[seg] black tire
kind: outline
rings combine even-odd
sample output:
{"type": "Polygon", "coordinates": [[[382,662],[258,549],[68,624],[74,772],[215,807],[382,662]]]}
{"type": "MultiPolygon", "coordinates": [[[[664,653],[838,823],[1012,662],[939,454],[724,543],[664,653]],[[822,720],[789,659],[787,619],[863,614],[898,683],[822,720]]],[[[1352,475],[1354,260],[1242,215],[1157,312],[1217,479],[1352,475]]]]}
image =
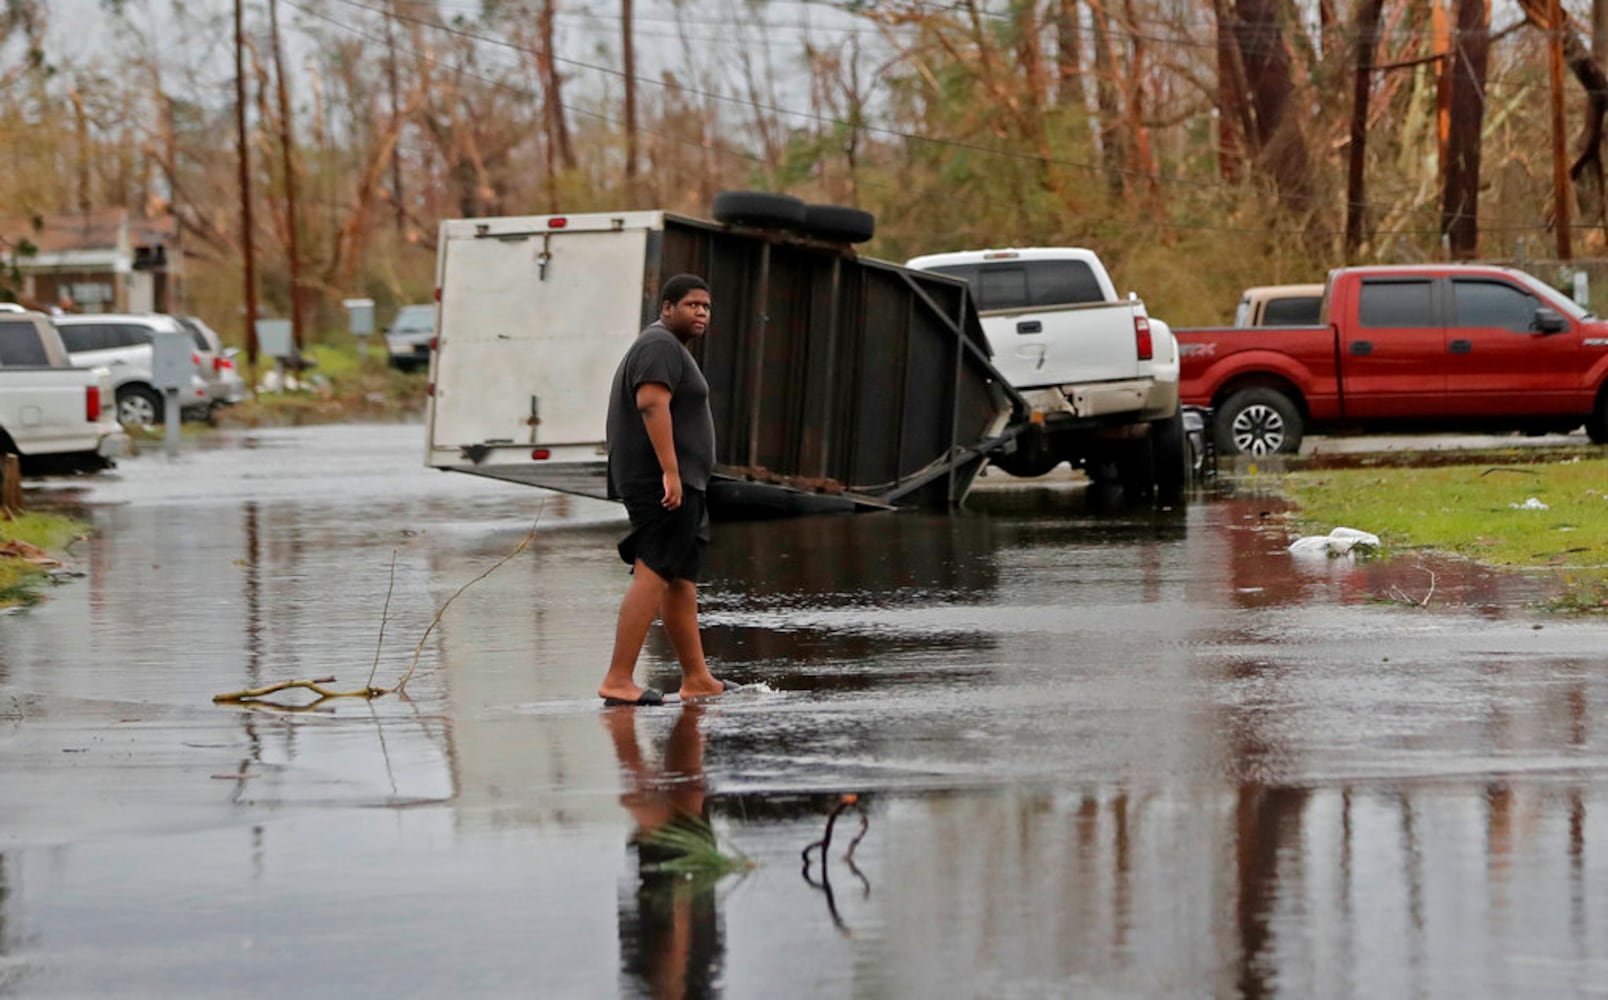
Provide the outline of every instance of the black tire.
{"type": "Polygon", "coordinates": [[[804,228],[805,234],[833,242],[861,243],[871,239],[875,232],[875,218],[871,213],[850,207],[820,204],[806,205],[804,228]]]}
{"type": "Polygon", "coordinates": [[[1284,393],[1265,388],[1251,388],[1238,391],[1229,396],[1215,412],[1213,423],[1216,450],[1223,455],[1247,454],[1257,456],[1272,454],[1292,454],[1298,451],[1302,440],[1303,424],[1299,409],[1284,393]]]}
{"type": "Polygon", "coordinates": [[[1192,458],[1181,409],[1172,416],[1151,423],[1153,477],[1157,494],[1164,499],[1174,499],[1184,494],[1190,485],[1192,474],[1192,458]]]}
{"type": "Polygon", "coordinates": [[[1035,478],[1046,474],[1060,465],[1062,458],[1051,448],[1046,435],[1034,424],[1018,436],[1015,450],[1007,454],[998,454],[991,456],[991,463],[1008,474],[1021,478],[1035,478]]]}
{"type": "Polygon", "coordinates": [[[762,228],[775,228],[802,230],[805,224],[806,206],[802,200],[789,195],[746,191],[725,191],[717,194],[713,200],[712,213],[716,220],[725,224],[762,228]]]}
{"type": "Polygon", "coordinates": [[[140,385],[129,385],[118,389],[116,395],[118,421],[125,425],[148,428],[162,424],[165,417],[164,400],[154,389],[140,385]]]}
{"type": "Polygon", "coordinates": [[[1605,387],[1599,394],[1595,411],[1586,421],[1585,428],[1589,438],[1594,444],[1608,444],[1608,387],[1605,387]]]}

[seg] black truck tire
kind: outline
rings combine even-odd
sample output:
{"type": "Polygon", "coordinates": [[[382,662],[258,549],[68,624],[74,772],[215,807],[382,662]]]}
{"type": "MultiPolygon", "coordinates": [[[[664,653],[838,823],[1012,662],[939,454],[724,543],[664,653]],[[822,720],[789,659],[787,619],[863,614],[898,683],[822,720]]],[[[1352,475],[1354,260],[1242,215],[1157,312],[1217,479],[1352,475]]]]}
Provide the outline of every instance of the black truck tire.
{"type": "Polygon", "coordinates": [[[721,223],[758,228],[778,228],[798,231],[804,228],[806,216],[806,205],[802,200],[790,195],[748,191],[723,191],[714,196],[711,215],[721,223]]]}
{"type": "Polygon", "coordinates": [[[1153,476],[1156,492],[1162,499],[1175,499],[1187,492],[1192,476],[1192,458],[1185,430],[1182,410],[1169,417],[1151,423],[1153,476]]]}
{"type": "Polygon", "coordinates": [[[1250,388],[1233,392],[1215,412],[1213,429],[1216,448],[1223,455],[1247,454],[1254,456],[1297,453],[1304,433],[1299,408],[1281,391],[1265,388],[1250,388]]]}
{"type": "Polygon", "coordinates": [[[1035,478],[1046,474],[1060,465],[1063,458],[1054,451],[1048,438],[1039,425],[1032,425],[1017,437],[1015,449],[1007,454],[993,454],[990,462],[1007,474],[1021,478],[1035,478]]]}
{"type": "Polygon", "coordinates": [[[851,207],[821,204],[808,204],[805,211],[804,230],[807,235],[833,242],[859,243],[870,240],[875,234],[875,218],[871,213],[851,207]]]}
{"type": "Polygon", "coordinates": [[[1585,426],[1589,439],[1595,444],[1608,444],[1608,385],[1599,391],[1594,413],[1587,419],[1585,426]]]}

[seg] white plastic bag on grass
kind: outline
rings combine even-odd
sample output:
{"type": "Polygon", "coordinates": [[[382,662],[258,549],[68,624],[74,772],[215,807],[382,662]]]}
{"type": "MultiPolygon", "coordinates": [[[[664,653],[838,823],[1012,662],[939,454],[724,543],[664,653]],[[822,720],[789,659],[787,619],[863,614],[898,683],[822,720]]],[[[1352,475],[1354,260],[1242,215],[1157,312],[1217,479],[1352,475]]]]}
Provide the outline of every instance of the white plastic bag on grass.
{"type": "Polygon", "coordinates": [[[1380,539],[1374,534],[1346,527],[1336,527],[1326,536],[1305,536],[1297,539],[1289,545],[1287,550],[1293,555],[1300,556],[1348,557],[1356,550],[1364,551],[1380,548],[1380,539]]]}

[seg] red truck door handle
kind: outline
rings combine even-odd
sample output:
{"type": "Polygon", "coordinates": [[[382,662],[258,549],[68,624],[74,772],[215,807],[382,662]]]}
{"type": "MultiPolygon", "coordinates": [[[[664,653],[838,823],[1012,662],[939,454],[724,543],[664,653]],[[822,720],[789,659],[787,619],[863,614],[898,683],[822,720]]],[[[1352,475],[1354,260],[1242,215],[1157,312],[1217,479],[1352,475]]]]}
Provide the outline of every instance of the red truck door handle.
{"type": "Polygon", "coordinates": [[[1349,350],[1351,354],[1362,356],[1371,355],[1373,348],[1372,341],[1351,341],[1349,350]]]}
{"type": "Polygon", "coordinates": [[[1454,339],[1449,342],[1449,353],[1471,353],[1473,345],[1471,340],[1465,339],[1454,339]]]}
{"type": "Polygon", "coordinates": [[[1042,332],[1042,323],[1039,321],[1019,321],[1017,324],[1017,332],[1020,334],[1036,334],[1042,332]]]}

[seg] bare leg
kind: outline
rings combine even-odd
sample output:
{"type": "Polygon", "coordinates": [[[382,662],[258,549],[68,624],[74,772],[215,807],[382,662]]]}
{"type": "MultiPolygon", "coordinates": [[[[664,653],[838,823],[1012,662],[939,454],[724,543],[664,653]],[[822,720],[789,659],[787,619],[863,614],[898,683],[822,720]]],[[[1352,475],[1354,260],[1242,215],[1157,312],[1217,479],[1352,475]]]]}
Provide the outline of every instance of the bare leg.
{"type": "Polygon", "coordinates": [[[636,685],[633,678],[635,666],[648,631],[666,594],[667,582],[638,559],[632,583],[622,601],[617,624],[614,647],[608,671],[598,691],[599,696],[633,700],[641,695],[641,688],[636,685]]]}
{"type": "Polygon", "coordinates": [[[719,694],[722,690],[721,682],[711,675],[705,659],[697,617],[696,585],[686,579],[670,582],[664,594],[661,609],[661,618],[667,635],[677,655],[683,674],[680,695],[684,698],[719,694]]]}

